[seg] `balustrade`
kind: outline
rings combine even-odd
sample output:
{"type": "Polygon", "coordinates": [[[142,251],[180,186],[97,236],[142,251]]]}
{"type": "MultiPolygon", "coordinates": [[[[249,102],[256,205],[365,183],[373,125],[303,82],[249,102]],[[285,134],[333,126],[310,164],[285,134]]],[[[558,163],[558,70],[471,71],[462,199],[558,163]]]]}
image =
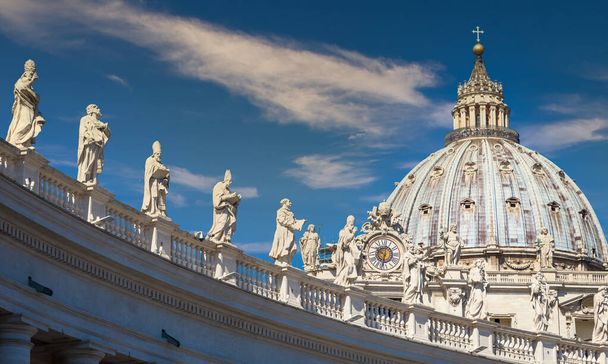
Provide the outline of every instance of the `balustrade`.
{"type": "Polygon", "coordinates": [[[505,328],[499,328],[494,333],[494,354],[499,357],[511,360],[515,360],[525,362],[535,362],[534,350],[535,346],[534,338],[530,335],[513,330],[503,329],[505,328]]]}
{"type": "Polygon", "coordinates": [[[279,270],[267,263],[257,262],[252,258],[246,257],[243,259],[237,259],[236,269],[237,277],[236,282],[238,287],[252,293],[275,300],[279,299],[280,282],[279,277],[280,273],[279,270]]]}
{"type": "Polygon", "coordinates": [[[84,188],[81,184],[55,170],[50,170],[44,169],[40,171],[38,183],[38,193],[42,198],[71,213],[82,218],[86,217],[84,213],[84,204],[83,200],[84,188]]]}
{"type": "Polygon", "coordinates": [[[601,351],[596,348],[582,344],[572,342],[574,343],[561,343],[558,345],[557,356],[557,360],[558,364],[604,364],[600,359],[601,351]]]}
{"type": "Polygon", "coordinates": [[[457,321],[446,317],[436,317],[429,317],[429,340],[434,343],[447,346],[458,349],[467,350],[471,349],[471,336],[472,328],[470,323],[465,320],[461,321],[457,321]]]}
{"type": "Polygon", "coordinates": [[[389,333],[401,336],[407,336],[407,324],[408,314],[405,307],[401,308],[396,305],[391,305],[384,303],[374,302],[370,300],[365,302],[365,323],[367,327],[377,329],[389,333]]]}
{"type": "Polygon", "coordinates": [[[215,254],[211,247],[205,245],[193,237],[185,234],[182,236],[177,236],[173,235],[171,239],[171,261],[192,270],[203,274],[207,276],[213,277],[216,263],[215,254]]]}
{"type": "Polygon", "coordinates": [[[115,201],[111,201],[106,208],[106,214],[112,219],[105,222],[105,228],[108,232],[141,248],[147,248],[146,226],[148,223],[146,216],[130,207],[115,201]]]}
{"type": "MultiPolygon", "coordinates": [[[[338,286],[331,287],[330,285],[325,286],[322,284],[313,284],[306,282],[301,282],[301,305],[305,310],[333,318],[341,319],[343,314],[344,302],[345,295],[340,291],[338,286]]],[[[319,283],[323,283],[320,280],[319,283]]]]}

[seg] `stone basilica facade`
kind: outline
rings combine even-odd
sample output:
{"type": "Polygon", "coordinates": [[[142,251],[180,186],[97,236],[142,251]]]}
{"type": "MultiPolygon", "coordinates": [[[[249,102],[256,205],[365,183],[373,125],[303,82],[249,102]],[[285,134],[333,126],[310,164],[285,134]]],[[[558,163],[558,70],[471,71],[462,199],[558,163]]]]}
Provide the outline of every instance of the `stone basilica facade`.
{"type": "Polygon", "coordinates": [[[246,255],[235,238],[241,194],[231,190],[232,175],[229,169],[212,190],[213,223],[208,232],[187,233],[171,220],[167,199],[171,170],[163,164],[161,143],[156,141],[143,167],[143,201],[139,210],[125,204],[98,184],[97,175],[103,171],[104,149],[112,135],[98,105],[88,105],[80,122],[77,156],[78,172],[75,179],[55,169],[34,148],[35,139],[47,126],[38,108],[39,98],[32,85],[38,80],[37,65],[29,59],[14,87],[13,114],[6,140],[0,140],[0,364],[285,363],[491,363],[608,364],[608,281],[606,240],[593,208],[572,179],[546,158],[519,144],[518,133],[509,127],[509,107],[504,103],[502,85],[489,78],[482,57],[485,48],[477,39],[472,77],[458,88],[458,101],[452,112],[454,129],[446,138],[446,146],[424,160],[407,174],[388,199],[368,212],[368,221],[357,227],[354,216],[348,216],[335,244],[323,249],[313,224],[303,234],[305,220],[295,218],[289,198],[281,199],[269,262],[246,255]],[[304,271],[291,266],[296,251],[302,251],[304,271]],[[331,251],[331,259],[319,259],[320,253],[331,251]]]}
{"type": "MultiPolygon", "coordinates": [[[[357,238],[358,276],[354,284],[376,294],[387,298],[421,303],[447,313],[464,316],[475,285],[470,278],[472,268],[482,263],[483,307],[479,317],[515,328],[536,330],[534,313],[530,302],[535,300],[530,288],[538,278],[543,279],[548,305],[543,316],[548,330],[558,335],[588,341],[592,341],[594,321],[593,295],[605,284],[608,254],[605,236],[591,205],[573,179],[547,158],[519,143],[519,133],[510,127],[510,109],[504,101],[502,84],[490,79],[483,60],[484,46],[478,42],[473,49],[475,59],[469,80],[458,86],[456,105],[452,108],[453,130],[445,138],[445,147],[431,154],[411,170],[398,184],[387,200],[369,212],[369,219],[357,238]],[[452,229],[457,260],[450,261],[446,239],[452,229]],[[416,284],[416,297],[403,297],[410,284],[416,284]],[[419,279],[409,280],[410,271],[420,275],[419,279]],[[413,247],[413,255],[407,252],[413,247]]],[[[333,263],[321,265],[314,273],[318,277],[330,280],[334,275],[333,263]]]]}

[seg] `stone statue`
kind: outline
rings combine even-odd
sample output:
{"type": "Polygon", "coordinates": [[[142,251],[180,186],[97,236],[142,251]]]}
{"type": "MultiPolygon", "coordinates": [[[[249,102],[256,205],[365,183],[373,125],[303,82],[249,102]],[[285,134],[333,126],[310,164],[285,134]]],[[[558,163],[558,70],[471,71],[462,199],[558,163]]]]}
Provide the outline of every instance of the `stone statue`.
{"type": "Polygon", "coordinates": [[[145,165],[144,186],[144,196],[141,210],[148,215],[154,217],[161,216],[166,217],[166,198],[168,193],[169,181],[169,169],[164,166],[161,162],[161,145],[159,141],[155,141],[152,146],[153,154],[147,158],[145,165]]]}
{"type": "Polygon", "coordinates": [[[487,314],[486,305],[486,291],[488,283],[485,268],[485,262],[482,258],[475,261],[474,266],[469,270],[468,281],[470,288],[469,295],[465,310],[465,317],[472,319],[486,319],[487,314]]]}
{"type": "Polygon", "coordinates": [[[339,234],[338,242],[336,248],[335,260],[336,266],[336,276],[334,282],[336,284],[344,286],[349,286],[357,279],[358,275],[356,266],[356,262],[360,255],[360,252],[355,242],[355,234],[357,230],[355,226],[355,217],[351,215],[347,217],[346,224],[339,234]]]}
{"type": "Polygon", "coordinates": [[[554,290],[550,290],[544,276],[540,271],[532,278],[531,289],[531,301],[532,309],[534,314],[533,323],[534,328],[537,332],[546,331],[548,327],[551,316],[551,312],[557,301],[557,292],[554,290]]]}
{"type": "Polygon", "coordinates": [[[306,271],[313,270],[317,264],[318,250],[320,247],[320,238],[318,234],[315,230],[315,226],[312,224],[310,224],[307,230],[304,234],[300,240],[301,248],[302,259],[304,264],[304,268],[306,271]]]}
{"type": "Polygon", "coordinates": [[[236,229],[236,218],[237,208],[240,202],[242,195],[230,191],[230,187],[232,182],[232,178],[230,170],[226,170],[223,181],[217,182],[212,191],[213,207],[213,223],[208,235],[209,237],[217,242],[231,242],[231,239],[236,229]]]}
{"type": "Polygon", "coordinates": [[[102,172],[104,159],[103,160],[104,148],[110,137],[110,130],[107,123],[100,122],[101,112],[97,105],[91,104],[86,107],[86,115],[80,119],[78,151],[78,168],[77,181],[94,186],[97,182],[97,175],[102,172]]]}
{"type": "Polygon", "coordinates": [[[391,231],[395,231],[399,233],[403,233],[403,229],[399,221],[401,216],[393,210],[391,204],[383,200],[378,206],[373,207],[372,211],[367,211],[369,221],[362,225],[362,232],[367,233],[373,231],[381,231],[386,232],[391,231]]]}
{"type": "Polygon", "coordinates": [[[555,245],[553,237],[549,233],[547,227],[542,227],[536,241],[539,262],[540,264],[540,268],[553,268],[553,253],[555,245]]]}
{"type": "Polygon", "coordinates": [[[411,241],[405,241],[406,247],[406,251],[403,258],[403,268],[402,277],[404,289],[403,292],[402,302],[410,304],[422,302],[422,293],[425,283],[425,270],[426,266],[423,261],[426,255],[425,250],[417,249],[411,241]]]}
{"type": "Polygon", "coordinates": [[[597,293],[594,296],[593,302],[594,304],[594,326],[592,340],[593,343],[604,343],[608,342],[608,287],[604,286],[599,288],[597,293]]]}
{"type": "Polygon", "coordinates": [[[14,102],[12,108],[12,118],[7,135],[6,141],[20,148],[31,148],[35,141],[36,136],[40,133],[42,127],[45,123],[45,119],[41,115],[38,109],[39,97],[33,88],[33,84],[38,78],[35,64],[33,60],[26,60],[24,67],[24,72],[20,78],[16,81],[14,88],[14,102]]]}
{"type": "Polygon", "coordinates": [[[284,266],[291,265],[293,257],[297,249],[294,233],[296,231],[300,231],[305,221],[304,219],[296,220],[293,213],[291,210],[292,202],[288,199],[285,198],[280,201],[281,207],[277,210],[276,225],[277,223],[272,246],[269,256],[275,260],[275,264],[284,266]]]}
{"type": "Polygon", "coordinates": [[[443,231],[440,232],[440,238],[442,241],[441,245],[444,250],[445,260],[446,266],[453,266],[458,264],[460,257],[461,248],[464,247],[464,242],[460,238],[457,233],[457,228],[456,224],[452,224],[449,229],[447,233],[443,231]]]}

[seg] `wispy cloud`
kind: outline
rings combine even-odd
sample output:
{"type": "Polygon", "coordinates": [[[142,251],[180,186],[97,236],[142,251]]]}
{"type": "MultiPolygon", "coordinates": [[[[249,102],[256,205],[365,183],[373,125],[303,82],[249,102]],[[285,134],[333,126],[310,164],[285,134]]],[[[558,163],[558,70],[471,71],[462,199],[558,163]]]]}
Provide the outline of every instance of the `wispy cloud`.
{"type": "Polygon", "coordinates": [[[421,93],[420,89],[436,84],[436,75],[432,66],[378,58],[371,58],[358,53],[330,46],[311,47],[284,39],[252,35],[220,27],[200,20],[155,12],[120,1],[80,2],[61,0],[42,4],[33,0],[5,0],[0,11],[0,27],[12,36],[40,44],[53,38],[66,41],[73,46],[75,38],[86,36],[85,31],[115,37],[150,50],[180,73],[193,78],[218,83],[236,93],[244,95],[264,110],[271,119],[286,123],[303,123],[318,129],[353,130],[377,136],[404,122],[404,116],[410,110],[429,105],[429,100],[421,93]]]}
{"type": "Polygon", "coordinates": [[[341,188],[351,188],[363,186],[372,182],[376,179],[365,166],[339,156],[315,154],[297,157],[294,161],[296,167],[288,169],[283,173],[314,189],[341,188]]]}
{"type": "Polygon", "coordinates": [[[272,244],[271,242],[264,242],[258,243],[260,242],[252,243],[243,243],[243,244],[236,242],[237,245],[238,243],[238,247],[248,253],[267,253],[271,250],[272,244]]]}
{"type": "Polygon", "coordinates": [[[367,202],[376,203],[376,204],[386,200],[388,198],[389,194],[390,193],[381,193],[379,194],[373,195],[369,195],[363,196],[360,198],[361,200],[367,202]]]}
{"type": "Polygon", "coordinates": [[[541,151],[552,151],[569,147],[576,144],[584,142],[595,142],[608,140],[608,119],[604,118],[592,118],[590,119],[575,119],[526,127],[521,130],[522,144],[531,146],[541,151]]]}
{"type": "MultiPolygon", "coordinates": [[[[169,166],[171,177],[171,182],[180,185],[205,193],[211,194],[214,185],[219,181],[222,180],[222,177],[216,176],[209,176],[195,173],[183,167],[173,166],[169,166]]],[[[254,198],[259,197],[258,191],[256,187],[248,187],[233,187],[230,189],[240,194],[245,198],[254,198]]]]}
{"type": "Polygon", "coordinates": [[[174,192],[170,192],[167,196],[168,200],[172,203],[172,206],[178,207],[178,208],[187,206],[188,205],[186,196],[182,194],[174,192]]]}
{"type": "Polygon", "coordinates": [[[420,163],[420,161],[416,160],[410,160],[412,161],[407,161],[403,162],[398,165],[398,168],[403,169],[410,169],[414,167],[420,163]]]}
{"type": "Polygon", "coordinates": [[[108,74],[107,73],[106,78],[124,87],[129,88],[130,88],[130,84],[123,78],[114,74],[108,74]]]}

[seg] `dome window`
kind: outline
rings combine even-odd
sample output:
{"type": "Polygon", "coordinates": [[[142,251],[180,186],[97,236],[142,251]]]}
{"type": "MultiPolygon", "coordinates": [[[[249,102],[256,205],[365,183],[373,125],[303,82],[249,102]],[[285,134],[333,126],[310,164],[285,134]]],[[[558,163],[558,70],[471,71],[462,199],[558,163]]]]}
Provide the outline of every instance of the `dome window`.
{"type": "Polygon", "coordinates": [[[535,174],[540,175],[544,174],[542,166],[540,163],[535,163],[532,167],[532,172],[535,174]]]}
{"type": "Polygon", "coordinates": [[[432,208],[433,207],[428,204],[422,204],[419,208],[420,213],[423,215],[429,215],[431,211],[432,208]]]}
{"type": "Polygon", "coordinates": [[[509,174],[513,172],[513,167],[509,161],[505,160],[499,163],[499,169],[502,174],[509,174]]]}
{"type": "Polygon", "coordinates": [[[582,219],[585,220],[590,214],[589,210],[585,209],[583,209],[579,211],[579,213],[582,219]]]}
{"type": "Polygon", "coordinates": [[[438,167],[434,167],[430,175],[431,180],[435,180],[440,178],[443,175],[444,171],[442,167],[436,166],[438,167]]]}
{"type": "Polygon", "coordinates": [[[404,184],[405,187],[408,188],[413,184],[415,180],[415,175],[413,174],[409,174],[411,175],[408,175],[404,184]]]}
{"type": "Polygon", "coordinates": [[[511,212],[515,212],[519,210],[520,206],[520,200],[517,198],[515,197],[511,197],[506,200],[506,206],[508,211],[511,212]]]}
{"type": "Polygon", "coordinates": [[[475,206],[475,202],[471,199],[469,198],[467,198],[460,202],[461,209],[464,211],[473,211],[475,206]]]}
{"type": "Polygon", "coordinates": [[[551,212],[556,214],[559,213],[560,209],[560,204],[554,201],[553,201],[546,205],[549,207],[549,208],[551,212]]]}

